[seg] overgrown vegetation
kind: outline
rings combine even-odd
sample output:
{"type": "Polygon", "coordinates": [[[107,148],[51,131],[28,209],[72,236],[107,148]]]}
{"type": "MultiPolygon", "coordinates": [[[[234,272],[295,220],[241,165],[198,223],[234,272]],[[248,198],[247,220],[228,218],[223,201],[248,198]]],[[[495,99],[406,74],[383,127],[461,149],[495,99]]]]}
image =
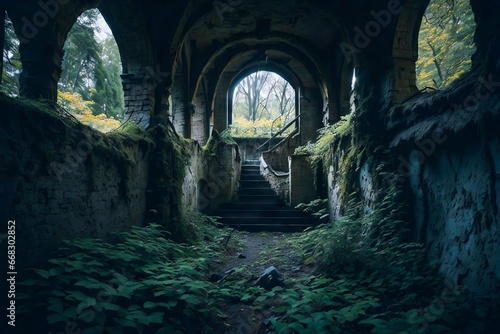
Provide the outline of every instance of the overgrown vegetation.
{"type": "Polygon", "coordinates": [[[356,205],[341,221],[325,224],[289,238],[281,245],[260,254],[260,265],[275,265],[289,270],[294,265],[312,269],[302,270],[304,274],[291,278],[285,276],[285,285],[266,291],[254,285],[254,273],[246,266],[237,267],[223,279],[212,279],[210,274],[218,270],[218,260],[226,254],[234,254],[238,235],[227,229],[220,229],[214,219],[189,211],[184,213],[184,223],[192,232],[190,243],[175,243],[169,233],[161,226],[154,224],[118,234],[112,243],[86,239],[68,242],[44,267],[33,270],[33,276],[22,282],[22,292],[18,297],[22,308],[18,311],[31,321],[20,322],[24,325],[35,325],[38,331],[61,331],[68,325],[85,333],[227,333],[229,324],[240,323],[238,330],[288,334],[372,333],[377,334],[461,333],[465,330],[476,333],[495,333],[487,330],[500,322],[499,300],[485,301],[472,300],[465,288],[441,281],[436,270],[437,261],[428,261],[424,245],[402,241],[400,232],[407,225],[386,213],[397,211],[394,197],[399,195],[394,187],[370,215],[361,216],[356,205]],[[382,215],[387,218],[383,235],[378,239],[369,234],[370,227],[377,226],[382,215]],[[289,258],[274,255],[280,248],[299,262],[292,265],[289,258]],[[234,304],[238,310],[247,310],[236,319],[229,306],[234,304]]]}
{"type": "Polygon", "coordinates": [[[478,303],[469,297],[466,288],[441,281],[437,272],[437,261],[427,259],[426,249],[423,244],[406,242],[405,237],[409,223],[401,220],[396,199],[399,195],[399,190],[392,186],[371,214],[360,215],[361,207],[354,205],[348,214],[339,221],[322,225],[292,239],[289,243],[302,258],[304,264],[314,266],[315,274],[296,282],[293,287],[279,293],[282,307],[277,308],[274,316],[270,318],[272,332],[286,333],[463,333],[464,328],[477,333],[489,333],[500,320],[498,311],[500,306],[499,301],[482,301],[478,303]],[[481,316],[473,312],[474,306],[481,310],[481,316]]]}
{"type": "Polygon", "coordinates": [[[310,142],[295,149],[295,154],[309,154],[314,176],[316,189],[322,196],[326,195],[326,189],[324,185],[326,175],[328,175],[330,166],[334,167],[338,180],[342,201],[346,203],[349,199],[349,196],[359,188],[355,180],[355,176],[362,163],[367,159],[366,153],[369,146],[374,146],[368,135],[361,138],[354,135],[356,118],[352,113],[341,118],[337,123],[321,128],[318,132],[318,140],[314,143],[310,142]]]}
{"type": "Polygon", "coordinates": [[[210,137],[206,144],[202,148],[202,154],[207,160],[211,157],[217,157],[217,156],[224,145],[237,145],[232,136],[231,131],[227,129],[223,131],[219,134],[217,130],[214,129],[212,132],[210,137]]]}
{"type": "Polygon", "coordinates": [[[321,220],[326,220],[329,216],[328,199],[317,199],[307,203],[301,203],[295,207],[307,213],[309,213],[314,217],[316,217],[321,220]]]}
{"type": "Polygon", "coordinates": [[[49,260],[43,269],[35,269],[32,277],[21,282],[23,292],[16,297],[23,306],[18,312],[26,322],[17,322],[34,332],[63,332],[69,324],[75,331],[80,330],[85,333],[214,333],[221,320],[217,306],[224,294],[217,286],[207,281],[208,274],[214,267],[215,261],[225,250],[228,231],[217,227],[213,219],[188,211],[184,224],[192,231],[190,244],[181,244],[173,242],[170,234],[160,225],[152,224],[146,227],[135,227],[130,231],[116,234],[116,240],[111,243],[90,239],[68,241],[58,252],[56,257],[49,260]]]}

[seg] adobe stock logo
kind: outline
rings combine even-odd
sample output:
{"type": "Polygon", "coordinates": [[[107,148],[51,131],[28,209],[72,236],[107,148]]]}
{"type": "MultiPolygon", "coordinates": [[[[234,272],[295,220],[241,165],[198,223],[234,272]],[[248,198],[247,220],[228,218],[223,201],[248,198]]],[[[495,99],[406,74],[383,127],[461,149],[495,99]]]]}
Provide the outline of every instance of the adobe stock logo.
{"type": "Polygon", "coordinates": [[[381,33],[383,29],[389,26],[392,21],[393,17],[401,13],[403,9],[399,0],[390,0],[387,5],[387,9],[383,9],[379,11],[371,10],[370,13],[373,19],[365,24],[364,29],[357,26],[354,29],[355,34],[352,43],[341,42],[340,47],[348,63],[352,62],[354,55],[361,53],[361,50],[369,46],[373,38],[377,37],[381,33]]]}
{"type": "MultiPolygon", "coordinates": [[[[487,100],[497,91],[500,86],[500,78],[495,78],[492,73],[487,76],[479,76],[473,89],[460,103],[452,104],[444,113],[443,123],[444,127],[457,121],[457,116],[460,112],[467,113],[473,112],[480,103],[487,100]]],[[[399,163],[398,169],[399,175],[397,181],[401,183],[405,181],[410,176],[411,172],[412,161],[421,167],[426,159],[433,155],[437,150],[438,146],[442,145],[449,137],[444,134],[443,130],[439,130],[435,129],[429,137],[413,141],[417,148],[412,151],[407,159],[401,155],[398,157],[399,163]]],[[[429,103],[427,109],[433,106],[429,103]]]]}
{"type": "Polygon", "coordinates": [[[215,0],[212,4],[213,4],[215,10],[221,22],[225,21],[224,20],[224,13],[228,11],[230,12],[234,11],[236,7],[240,6],[242,4],[243,0],[227,0],[227,4],[219,0],[215,0]]]}
{"type": "Polygon", "coordinates": [[[60,9],[60,5],[64,5],[70,2],[70,0],[51,0],[43,1],[41,0],[37,3],[40,8],[40,10],[34,13],[31,19],[30,19],[25,16],[21,18],[23,25],[21,31],[21,36],[19,36],[19,39],[22,44],[26,44],[38,34],[41,28],[45,27],[49,23],[50,19],[55,17],[58,13],[60,9]]]}

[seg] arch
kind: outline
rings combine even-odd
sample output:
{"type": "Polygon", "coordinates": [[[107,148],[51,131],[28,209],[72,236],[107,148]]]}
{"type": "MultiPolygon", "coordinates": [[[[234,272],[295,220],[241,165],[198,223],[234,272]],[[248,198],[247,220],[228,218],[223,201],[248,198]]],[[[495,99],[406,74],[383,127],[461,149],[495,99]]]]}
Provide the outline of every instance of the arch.
{"type": "MultiPolygon", "coordinates": [[[[298,103],[297,95],[299,86],[280,74],[282,72],[272,67],[267,68],[263,68],[257,65],[249,67],[241,71],[233,79],[230,84],[227,94],[227,122],[231,127],[231,131],[234,136],[239,136],[234,132],[239,128],[240,134],[253,128],[255,132],[249,136],[253,137],[264,137],[273,135],[282,129],[286,125],[297,117],[298,103]],[[259,96],[262,91],[266,95],[266,83],[267,85],[267,101],[262,99],[256,107],[253,122],[251,127],[246,122],[246,118],[242,119],[235,118],[234,99],[237,95],[236,89],[244,82],[242,81],[251,76],[255,77],[265,78],[261,91],[255,91],[259,96]],[[279,96],[273,95],[277,92],[270,89],[275,89],[275,84],[279,84],[279,96]],[[266,101],[267,107],[264,109],[259,108],[260,102],[266,101]],[[269,86],[269,73],[272,73],[271,78],[274,87],[269,86]],[[279,108],[273,108],[272,100],[278,102],[279,108]],[[260,123],[257,128],[254,122],[258,121],[260,123]],[[267,110],[267,115],[263,115],[264,110],[267,110]],[[272,102],[269,106],[267,102],[272,102]],[[260,109],[260,117],[258,112],[260,109]]],[[[286,136],[297,129],[297,121],[280,136],[282,137],[286,136]]]]}
{"type": "Polygon", "coordinates": [[[62,105],[83,123],[103,132],[107,132],[118,128],[122,123],[118,120],[123,117],[124,105],[124,97],[121,79],[121,61],[116,42],[112,35],[106,36],[107,32],[99,36],[96,30],[100,28],[108,30],[98,9],[94,8],[83,12],[68,33],[64,47],[64,56],[61,69],[61,77],[58,83],[58,102],[62,105]]]}
{"type": "MultiPolygon", "coordinates": [[[[294,39],[292,44],[289,40],[290,35],[276,34],[276,36],[271,36],[264,42],[258,40],[251,34],[245,34],[245,38],[238,37],[231,41],[227,42],[224,46],[216,48],[206,53],[207,55],[204,60],[197,62],[202,65],[192,74],[195,85],[191,91],[194,93],[199,85],[201,80],[205,74],[211,70],[219,64],[225,64],[236,57],[248,51],[261,51],[263,55],[267,50],[274,50],[288,54],[291,58],[300,62],[302,66],[306,68],[308,73],[315,74],[326,73],[327,71],[322,64],[320,56],[313,53],[307,43],[301,41],[297,38],[294,39]]],[[[321,77],[316,82],[324,81],[321,77]]],[[[219,70],[219,73],[223,71],[219,70]]]]}
{"type": "Polygon", "coordinates": [[[111,30],[119,48],[122,61],[123,73],[142,73],[146,67],[153,66],[153,62],[152,45],[149,32],[146,25],[146,14],[142,5],[136,1],[130,0],[124,0],[120,1],[112,0],[107,0],[100,3],[98,8],[111,30]]]}
{"type": "Polygon", "coordinates": [[[20,56],[23,68],[19,79],[20,95],[27,98],[44,99],[57,102],[57,83],[61,75],[62,49],[68,32],[81,14],[85,11],[95,7],[99,1],[94,0],[74,1],[62,5],[56,4],[52,6],[46,5],[42,8],[33,1],[19,2],[11,1],[5,2],[5,9],[8,13],[14,26],[15,32],[21,42],[20,47],[20,56]]]}
{"type": "MultiPolygon", "coordinates": [[[[310,69],[303,65],[298,59],[291,57],[281,49],[275,48],[261,48],[251,49],[246,47],[239,53],[235,52],[230,54],[223,61],[224,66],[212,68],[213,76],[218,79],[214,93],[211,107],[214,112],[213,119],[213,123],[216,129],[220,131],[226,128],[231,122],[229,118],[232,113],[232,93],[238,82],[249,74],[258,70],[266,70],[277,73],[291,83],[296,92],[296,111],[299,111],[301,107],[300,93],[307,89],[318,91],[317,95],[321,96],[324,100],[328,96],[324,89],[324,85],[320,84],[326,80],[318,76],[320,72],[315,72],[311,73],[310,69]],[[268,50],[267,63],[266,60],[264,50],[268,50]],[[276,56],[282,55],[281,59],[276,56]]],[[[311,102],[304,100],[303,103],[311,102]]]]}
{"type": "Polygon", "coordinates": [[[419,58],[415,65],[418,78],[417,83],[419,88],[431,87],[437,89],[443,89],[447,87],[456,79],[471,69],[471,57],[475,50],[474,35],[476,25],[474,21],[474,15],[469,0],[457,0],[452,3],[441,0],[431,0],[424,14],[418,40],[419,44],[419,58]]]}
{"type": "Polygon", "coordinates": [[[418,36],[423,16],[430,0],[415,0],[413,1],[406,1],[403,6],[403,9],[398,18],[395,31],[392,50],[393,68],[393,79],[391,84],[392,100],[396,103],[401,102],[418,91],[416,84],[416,80],[415,63],[418,58],[418,36]]]}

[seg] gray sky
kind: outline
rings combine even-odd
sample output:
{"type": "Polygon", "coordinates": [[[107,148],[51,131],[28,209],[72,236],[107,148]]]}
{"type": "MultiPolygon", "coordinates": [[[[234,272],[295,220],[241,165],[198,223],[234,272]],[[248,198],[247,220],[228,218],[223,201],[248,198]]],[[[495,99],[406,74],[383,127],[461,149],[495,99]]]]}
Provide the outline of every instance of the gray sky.
{"type": "Polygon", "coordinates": [[[99,14],[98,25],[100,27],[101,31],[98,35],[99,39],[103,40],[106,36],[106,34],[112,35],[112,33],[109,27],[102,16],[100,15],[99,14]]]}

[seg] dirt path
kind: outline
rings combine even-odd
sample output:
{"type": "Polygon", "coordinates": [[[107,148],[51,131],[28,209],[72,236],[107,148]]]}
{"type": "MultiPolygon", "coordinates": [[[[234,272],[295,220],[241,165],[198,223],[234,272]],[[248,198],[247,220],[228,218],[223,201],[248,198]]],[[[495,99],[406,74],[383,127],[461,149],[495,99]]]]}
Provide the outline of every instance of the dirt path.
{"type": "MultiPolygon", "coordinates": [[[[311,270],[300,268],[300,260],[291,255],[289,241],[292,235],[278,232],[263,232],[259,233],[239,232],[235,232],[233,238],[239,245],[236,252],[228,256],[223,267],[222,272],[243,267],[244,265],[247,270],[245,270],[250,286],[254,283],[266,268],[272,265],[275,266],[286,281],[308,274],[311,270]]],[[[225,334],[260,334],[267,333],[262,323],[267,318],[272,314],[269,310],[258,310],[252,309],[251,305],[242,302],[238,302],[233,304],[228,304],[224,310],[228,317],[225,322],[226,326],[225,334]]]]}

